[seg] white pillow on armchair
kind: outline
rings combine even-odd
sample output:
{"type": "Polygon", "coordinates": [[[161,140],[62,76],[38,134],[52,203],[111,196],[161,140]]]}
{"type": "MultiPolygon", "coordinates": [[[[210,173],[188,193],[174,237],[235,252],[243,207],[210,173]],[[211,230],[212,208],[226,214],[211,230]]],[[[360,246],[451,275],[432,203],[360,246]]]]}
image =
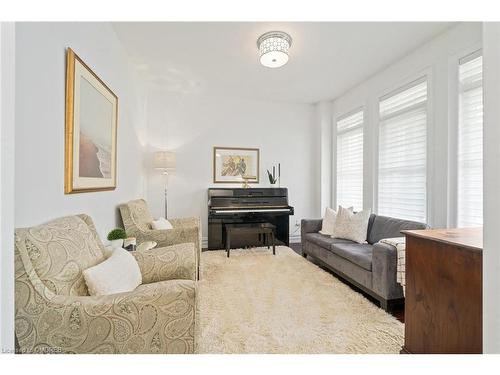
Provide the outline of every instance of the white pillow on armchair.
{"type": "Polygon", "coordinates": [[[156,220],[153,221],[151,225],[152,225],[152,229],[159,230],[164,230],[173,229],[173,227],[171,223],[166,219],[162,217],[161,217],[156,220]]]}
{"type": "Polygon", "coordinates": [[[142,275],[138,264],[134,256],[124,249],[120,248],[115,248],[109,258],[101,263],[83,271],[83,276],[89,291],[89,295],[94,296],[106,295],[132,291],[142,283],[142,275]]]}

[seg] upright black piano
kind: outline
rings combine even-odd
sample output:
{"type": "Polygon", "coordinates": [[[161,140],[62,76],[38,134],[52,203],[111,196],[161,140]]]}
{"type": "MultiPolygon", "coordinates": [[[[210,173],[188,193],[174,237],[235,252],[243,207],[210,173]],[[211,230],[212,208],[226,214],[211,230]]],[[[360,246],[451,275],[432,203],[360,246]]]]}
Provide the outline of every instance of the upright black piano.
{"type": "MultiPolygon", "coordinates": [[[[289,246],[289,216],[294,214],[294,208],[288,204],[288,188],[208,188],[208,250],[225,249],[225,224],[231,224],[270,223],[276,227],[276,244],[289,246]]],[[[231,238],[231,247],[238,247],[255,245],[251,238],[243,238],[235,239],[231,238]]]]}

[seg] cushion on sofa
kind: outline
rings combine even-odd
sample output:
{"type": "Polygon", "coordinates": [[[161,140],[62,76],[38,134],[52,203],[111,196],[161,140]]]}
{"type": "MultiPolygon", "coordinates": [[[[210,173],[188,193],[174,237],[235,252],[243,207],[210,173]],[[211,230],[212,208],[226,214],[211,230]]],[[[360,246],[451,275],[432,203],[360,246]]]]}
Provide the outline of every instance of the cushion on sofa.
{"type": "Polygon", "coordinates": [[[337,239],[327,235],[323,235],[319,233],[307,233],[305,237],[306,240],[326,249],[330,250],[332,245],[336,243],[351,243],[353,242],[348,240],[342,239],[337,239]]]}
{"type": "Polygon", "coordinates": [[[402,237],[401,230],[412,230],[425,229],[429,227],[424,223],[412,221],[377,215],[374,219],[368,234],[367,240],[369,244],[374,244],[382,239],[387,238],[402,237]]]}
{"type": "Polygon", "coordinates": [[[333,233],[333,230],[335,223],[337,212],[331,208],[327,207],[325,210],[324,216],[323,217],[321,230],[319,232],[320,234],[325,235],[330,235],[330,237],[333,233]]]}
{"type": "Polygon", "coordinates": [[[370,210],[364,210],[355,213],[339,206],[337,217],[335,221],[333,232],[333,237],[347,239],[359,243],[364,243],[366,240],[368,225],[371,214],[370,210]]]}
{"type": "Polygon", "coordinates": [[[371,271],[372,267],[372,257],[373,245],[367,244],[360,244],[349,241],[342,243],[336,243],[332,245],[331,250],[333,253],[348,260],[362,268],[371,271]]]}

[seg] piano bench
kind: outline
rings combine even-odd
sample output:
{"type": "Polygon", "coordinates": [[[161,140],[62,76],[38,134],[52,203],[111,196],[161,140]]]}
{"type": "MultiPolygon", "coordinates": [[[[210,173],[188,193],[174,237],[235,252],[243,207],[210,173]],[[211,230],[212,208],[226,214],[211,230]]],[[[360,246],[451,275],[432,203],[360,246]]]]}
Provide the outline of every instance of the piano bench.
{"type": "Polygon", "coordinates": [[[260,241],[262,235],[264,240],[264,245],[267,245],[268,249],[270,247],[269,238],[270,237],[273,250],[273,255],[276,255],[275,248],[275,231],[276,227],[272,224],[268,223],[253,223],[249,224],[225,224],[226,236],[226,247],[227,257],[230,257],[230,252],[231,236],[235,234],[253,235],[252,234],[258,235],[260,241]]]}

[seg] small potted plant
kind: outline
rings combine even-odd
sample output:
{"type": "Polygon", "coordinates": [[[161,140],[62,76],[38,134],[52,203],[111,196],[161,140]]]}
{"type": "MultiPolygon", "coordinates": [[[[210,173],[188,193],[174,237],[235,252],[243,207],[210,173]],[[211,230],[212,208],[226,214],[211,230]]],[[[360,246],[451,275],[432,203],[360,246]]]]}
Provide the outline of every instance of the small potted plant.
{"type": "Polygon", "coordinates": [[[124,239],[128,237],[127,236],[125,230],[120,228],[116,228],[112,230],[108,234],[107,238],[113,248],[117,248],[123,246],[124,239]]]}

